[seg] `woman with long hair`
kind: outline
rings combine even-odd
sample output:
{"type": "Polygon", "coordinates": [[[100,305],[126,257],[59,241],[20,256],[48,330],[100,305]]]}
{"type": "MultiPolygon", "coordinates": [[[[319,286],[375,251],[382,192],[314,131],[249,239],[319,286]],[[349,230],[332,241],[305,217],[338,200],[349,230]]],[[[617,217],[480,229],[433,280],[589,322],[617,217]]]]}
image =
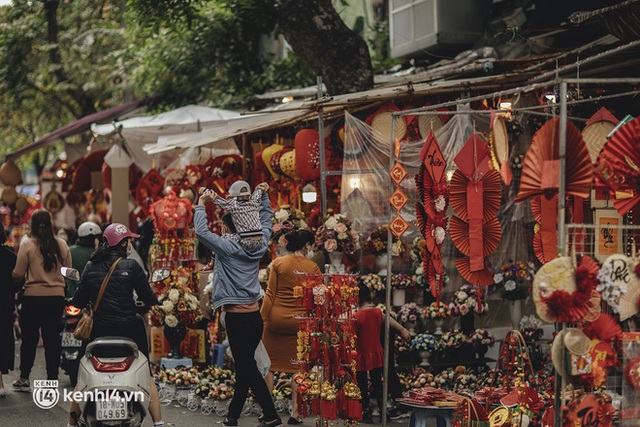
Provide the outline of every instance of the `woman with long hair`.
{"type": "Polygon", "coordinates": [[[20,378],[13,383],[13,389],[17,391],[30,391],[29,377],[35,358],[39,337],[41,333],[45,350],[47,380],[57,380],[61,349],[62,316],[65,303],[65,280],[59,271],[62,266],[71,267],[72,263],[70,251],[65,241],[54,236],[54,230],[50,213],[44,210],[36,210],[31,217],[30,236],[19,248],[16,265],[12,273],[14,282],[25,281],[20,316],[20,325],[22,332],[22,341],[20,351],[20,378]]]}
{"type": "MultiPolygon", "coordinates": [[[[273,389],[273,372],[297,373],[298,367],[291,362],[296,359],[297,335],[299,328],[299,321],[295,316],[302,316],[305,312],[304,308],[298,305],[292,289],[297,285],[296,275],[301,272],[320,273],[318,265],[309,259],[313,256],[314,234],[307,230],[292,231],[284,236],[287,241],[286,249],[290,252],[278,257],[273,261],[270,272],[265,296],[261,310],[261,314],[265,325],[263,333],[263,340],[271,361],[270,372],[265,379],[269,388],[273,389]]],[[[287,424],[299,424],[303,421],[298,412],[297,397],[297,383],[292,379],[291,383],[292,391],[292,412],[287,424]]]]}

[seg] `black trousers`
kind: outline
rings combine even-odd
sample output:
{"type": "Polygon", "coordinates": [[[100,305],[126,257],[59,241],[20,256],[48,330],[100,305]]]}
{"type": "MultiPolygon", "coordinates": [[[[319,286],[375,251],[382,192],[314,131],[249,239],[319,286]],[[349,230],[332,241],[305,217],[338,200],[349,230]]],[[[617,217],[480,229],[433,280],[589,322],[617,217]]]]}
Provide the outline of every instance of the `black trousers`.
{"type": "MultiPolygon", "coordinates": [[[[369,371],[356,371],[357,384],[361,391],[362,400],[361,401],[363,413],[369,412],[371,411],[370,404],[370,396],[368,384],[368,375],[369,373],[372,385],[372,391],[378,403],[379,410],[381,409],[382,403],[382,385],[383,367],[375,368],[369,371]]],[[[380,412],[383,413],[382,409],[380,412]]]]}
{"type": "Polygon", "coordinates": [[[251,313],[240,313],[226,312],[225,317],[225,326],[230,347],[235,361],[236,381],[235,392],[229,407],[228,418],[239,419],[240,415],[250,388],[263,411],[265,421],[269,422],[276,419],[277,415],[272,398],[265,381],[258,369],[255,357],[255,351],[262,337],[263,323],[260,313],[256,311],[251,313]]]}
{"type": "Polygon", "coordinates": [[[39,337],[41,331],[45,352],[47,379],[57,379],[60,361],[61,349],[62,316],[65,302],[63,297],[31,297],[25,296],[22,301],[22,308],[20,312],[20,324],[22,331],[22,340],[20,350],[20,364],[21,378],[29,378],[35,359],[39,337]]]}

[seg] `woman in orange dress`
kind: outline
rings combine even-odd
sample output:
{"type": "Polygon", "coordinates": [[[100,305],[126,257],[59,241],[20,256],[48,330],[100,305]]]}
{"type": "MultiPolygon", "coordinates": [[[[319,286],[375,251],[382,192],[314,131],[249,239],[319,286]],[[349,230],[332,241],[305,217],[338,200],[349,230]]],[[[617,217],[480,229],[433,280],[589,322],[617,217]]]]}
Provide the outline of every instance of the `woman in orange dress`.
{"type": "MultiPolygon", "coordinates": [[[[273,372],[296,373],[298,368],[291,362],[297,358],[297,333],[299,329],[299,322],[296,316],[301,316],[305,314],[304,308],[298,305],[293,295],[293,289],[297,283],[297,272],[320,273],[319,266],[309,259],[313,253],[314,236],[309,230],[299,230],[289,233],[285,236],[289,253],[278,257],[272,263],[267,288],[261,310],[261,314],[265,325],[263,335],[263,341],[271,360],[270,372],[265,379],[269,387],[273,389],[273,372]]],[[[292,412],[287,424],[300,424],[302,420],[298,413],[296,393],[297,385],[293,379],[291,383],[292,393],[292,412]]]]}

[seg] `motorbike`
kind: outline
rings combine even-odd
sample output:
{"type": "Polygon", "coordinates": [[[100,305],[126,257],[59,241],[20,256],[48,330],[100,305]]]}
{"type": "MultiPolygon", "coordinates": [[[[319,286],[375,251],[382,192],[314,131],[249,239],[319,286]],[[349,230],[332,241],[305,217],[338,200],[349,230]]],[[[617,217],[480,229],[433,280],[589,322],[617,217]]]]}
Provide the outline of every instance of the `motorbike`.
{"type": "MultiPolygon", "coordinates": [[[[81,399],[75,399],[80,405],[81,415],[77,423],[91,427],[108,426],[139,427],[148,415],[151,384],[148,361],[132,339],[121,337],[101,337],[90,342],[79,362],[75,393],[81,393],[81,399]]],[[[69,280],[80,281],[79,271],[67,267],[61,267],[61,274],[69,280]]],[[[171,272],[167,269],[161,273],[154,272],[156,280],[165,280],[171,272]]]]}
{"type": "Polygon", "coordinates": [[[77,382],[78,368],[80,360],[80,354],[83,342],[75,338],[73,333],[80,318],[82,310],[69,303],[65,306],[63,318],[64,325],[63,326],[62,337],[61,368],[66,372],[69,377],[71,383],[74,388],[77,382]]]}

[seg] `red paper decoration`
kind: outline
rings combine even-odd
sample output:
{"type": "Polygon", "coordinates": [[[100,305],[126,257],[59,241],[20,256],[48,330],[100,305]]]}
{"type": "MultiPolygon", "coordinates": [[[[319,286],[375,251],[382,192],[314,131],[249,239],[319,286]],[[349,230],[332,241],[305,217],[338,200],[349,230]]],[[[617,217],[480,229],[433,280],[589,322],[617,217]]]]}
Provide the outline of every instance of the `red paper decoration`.
{"type": "Polygon", "coordinates": [[[185,230],[191,222],[193,216],[191,203],[188,199],[182,198],[178,198],[174,192],[171,190],[167,196],[159,200],[151,205],[151,213],[156,229],[160,231],[164,234],[181,230],[185,230]]]}
{"type": "Polygon", "coordinates": [[[303,129],[296,134],[294,143],[295,147],[295,165],[296,175],[301,179],[307,181],[317,180],[320,176],[320,157],[319,153],[320,149],[319,139],[319,135],[317,131],[313,129],[303,129]]]}

